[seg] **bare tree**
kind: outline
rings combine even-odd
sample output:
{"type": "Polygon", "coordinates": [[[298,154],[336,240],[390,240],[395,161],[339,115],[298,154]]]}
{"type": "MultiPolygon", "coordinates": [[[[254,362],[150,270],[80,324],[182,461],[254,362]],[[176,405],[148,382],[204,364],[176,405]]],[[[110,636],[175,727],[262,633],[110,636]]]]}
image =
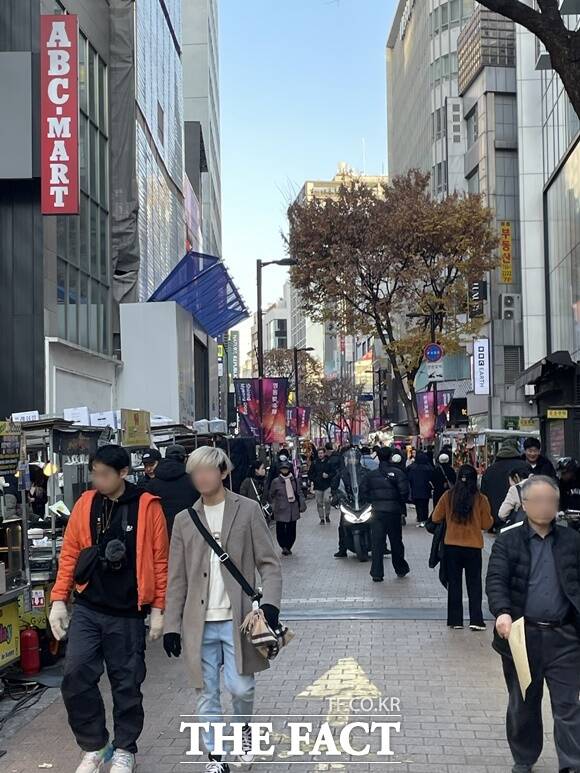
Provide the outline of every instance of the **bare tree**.
{"type": "Polygon", "coordinates": [[[529,30],[543,43],[550,56],[552,67],[559,75],[576,113],[580,117],[580,31],[568,30],[559,8],[559,0],[536,0],[537,9],[519,0],[479,0],[481,5],[506,17],[529,30]]]}

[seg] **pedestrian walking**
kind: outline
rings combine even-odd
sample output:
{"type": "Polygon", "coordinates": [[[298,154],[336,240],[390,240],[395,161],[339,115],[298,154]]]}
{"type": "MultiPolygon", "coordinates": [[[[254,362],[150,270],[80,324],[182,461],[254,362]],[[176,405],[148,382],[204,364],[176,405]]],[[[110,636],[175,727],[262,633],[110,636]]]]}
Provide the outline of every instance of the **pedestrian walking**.
{"type": "Polygon", "coordinates": [[[231,471],[231,461],[220,448],[200,447],[188,458],[187,469],[200,496],[190,512],[182,512],[176,517],[170,546],[169,573],[164,631],[164,649],[169,657],[180,657],[183,648],[187,668],[197,695],[197,713],[200,722],[209,723],[209,729],[203,730],[203,741],[209,756],[208,773],[229,773],[229,763],[216,753],[213,723],[224,721],[221,701],[220,676],[223,669],[224,684],[232,699],[233,713],[232,722],[243,722],[240,762],[251,763],[252,734],[249,724],[252,718],[255,688],[255,673],[268,668],[269,662],[240,631],[240,626],[252,608],[252,601],[238,582],[221,563],[218,555],[210,546],[192,517],[192,511],[250,584],[258,571],[262,588],[261,608],[269,625],[277,628],[282,588],[281,568],[270,533],[258,504],[225,489],[223,483],[231,471]]]}
{"type": "Polygon", "coordinates": [[[542,752],[544,735],[542,716],[543,685],[545,680],[550,694],[554,726],[554,737],[560,773],[580,771],[580,536],[575,530],[555,525],[559,501],[558,483],[551,477],[534,475],[523,483],[522,492],[525,520],[502,531],[496,538],[489,562],[486,585],[489,607],[495,618],[494,648],[501,655],[504,675],[509,695],[507,714],[507,738],[514,761],[513,773],[530,773],[542,752]],[[531,675],[531,683],[523,697],[508,642],[513,622],[524,617],[526,646],[531,675]]]}
{"type": "Polygon", "coordinates": [[[320,524],[330,523],[331,499],[331,484],[334,473],[325,448],[319,448],[317,451],[317,457],[312,463],[309,470],[309,479],[314,489],[320,524]]]}
{"type": "Polygon", "coordinates": [[[372,534],[372,563],[370,573],[374,582],[381,582],[384,578],[384,554],[387,535],[392,553],[393,568],[398,577],[404,577],[411,571],[406,560],[402,535],[402,524],[401,513],[403,503],[407,501],[409,487],[406,475],[401,469],[391,463],[391,448],[380,448],[379,453],[379,468],[363,476],[361,483],[361,500],[370,502],[373,508],[373,517],[371,522],[372,534]]]}
{"type": "Polygon", "coordinates": [[[416,455],[416,459],[406,470],[411,492],[411,500],[416,509],[417,522],[417,526],[423,527],[428,519],[429,515],[429,504],[433,491],[434,469],[426,453],[421,452],[416,455]]]}
{"type": "Polygon", "coordinates": [[[528,473],[518,468],[511,471],[509,475],[510,487],[504,501],[500,507],[498,515],[499,519],[506,524],[512,524],[524,520],[525,514],[523,508],[522,493],[521,488],[526,479],[529,477],[528,473]]]}
{"type": "Polygon", "coordinates": [[[155,478],[156,470],[159,463],[163,458],[160,452],[157,448],[148,448],[142,455],[142,462],[144,470],[144,475],[139,484],[145,488],[149,481],[155,478]]]}
{"type": "Polygon", "coordinates": [[[292,548],[296,539],[296,530],[297,522],[300,518],[300,514],[306,510],[306,502],[292,472],[291,462],[280,462],[280,474],[273,481],[269,489],[268,498],[271,505],[273,517],[276,523],[276,534],[278,543],[284,556],[292,555],[292,548]]]}
{"type": "Polygon", "coordinates": [[[509,476],[512,471],[520,472],[525,475],[529,473],[529,467],[526,461],[522,460],[518,442],[514,439],[509,438],[504,440],[499,449],[495,460],[483,474],[481,484],[481,492],[489,499],[495,527],[503,526],[499,518],[499,510],[510,488],[509,476]]]}
{"type": "Polygon", "coordinates": [[[557,477],[555,469],[552,463],[548,458],[541,454],[541,443],[538,437],[529,437],[524,440],[523,449],[524,447],[524,459],[528,464],[531,470],[530,474],[537,475],[546,475],[555,479],[557,477]]]}
{"type": "Polygon", "coordinates": [[[168,546],[166,521],[159,499],[126,481],[131,461],[126,450],[116,445],[105,445],[98,449],[91,461],[93,490],[83,493],[75,505],[65,532],[56,581],[51,594],[52,604],[49,621],[54,637],[59,641],[68,633],[62,692],[70,726],[84,755],[76,773],[97,773],[111,759],[110,773],[130,773],[135,770],[135,756],[144,721],[141,685],[145,678],[145,617],[150,610],[150,640],[162,635],[166,591],[168,546]],[[98,686],[105,664],[110,682],[113,700],[114,740],[109,742],[104,705],[98,686]],[[70,625],[67,603],[74,587],[74,607],[70,625]]]}
{"type": "Polygon", "coordinates": [[[179,512],[192,506],[199,496],[192,483],[190,476],[186,473],[185,462],[187,455],[186,449],[182,445],[176,444],[167,447],[164,458],[155,466],[155,477],[144,483],[144,488],[150,493],[159,497],[166,517],[169,537],[171,535],[174,519],[179,512]]]}
{"type": "Polygon", "coordinates": [[[258,503],[262,509],[267,505],[266,490],[266,470],[264,462],[260,460],[253,460],[250,464],[248,475],[242,482],[240,488],[240,495],[252,500],[258,503]]]}
{"type": "Polygon", "coordinates": [[[482,532],[490,528],[493,523],[489,502],[486,497],[479,492],[477,486],[477,471],[470,465],[463,465],[459,469],[456,483],[453,488],[443,494],[433,512],[431,520],[435,523],[445,522],[444,555],[448,586],[447,626],[456,629],[463,629],[463,573],[465,577],[469,602],[470,630],[485,630],[482,608],[482,560],[483,538],[482,532]]]}
{"type": "Polygon", "coordinates": [[[433,477],[433,507],[435,508],[438,502],[445,492],[450,490],[455,484],[457,477],[454,469],[451,463],[451,459],[448,453],[443,452],[438,455],[433,477]]]}

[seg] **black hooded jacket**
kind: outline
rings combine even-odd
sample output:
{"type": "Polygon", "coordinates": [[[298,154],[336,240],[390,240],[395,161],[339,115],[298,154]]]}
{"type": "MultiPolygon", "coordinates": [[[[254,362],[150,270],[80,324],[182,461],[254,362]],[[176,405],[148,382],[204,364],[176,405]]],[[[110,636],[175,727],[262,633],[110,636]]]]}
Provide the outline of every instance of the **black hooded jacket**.
{"type": "Polygon", "coordinates": [[[495,462],[489,466],[483,475],[481,483],[481,493],[487,496],[490,502],[492,515],[497,522],[499,510],[510,488],[509,473],[513,470],[520,470],[525,478],[530,473],[530,467],[527,462],[523,461],[517,449],[504,444],[497,454],[495,462]]]}
{"type": "Polygon", "coordinates": [[[396,466],[386,462],[381,462],[377,470],[367,472],[362,478],[361,487],[362,499],[371,503],[375,511],[379,513],[393,513],[400,514],[402,506],[407,500],[409,492],[409,486],[406,474],[396,466]]]}
{"type": "Polygon", "coordinates": [[[152,479],[143,487],[150,493],[160,497],[162,506],[167,520],[168,531],[171,535],[174,518],[180,512],[192,506],[199,499],[199,494],[194,487],[189,476],[186,472],[184,463],[175,458],[166,458],[160,461],[155,471],[155,478],[152,479]]]}

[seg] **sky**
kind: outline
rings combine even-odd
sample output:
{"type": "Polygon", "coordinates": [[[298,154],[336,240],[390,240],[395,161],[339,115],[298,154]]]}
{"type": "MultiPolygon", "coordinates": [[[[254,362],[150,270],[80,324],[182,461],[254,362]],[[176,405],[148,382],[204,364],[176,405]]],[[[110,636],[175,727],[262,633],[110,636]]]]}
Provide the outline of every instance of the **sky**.
{"type": "MultiPolygon", "coordinates": [[[[286,209],[307,179],[332,179],[341,160],[372,175],[387,172],[385,46],[397,0],[219,0],[223,257],[252,312],[256,306],[255,261],[285,258],[281,231],[286,230],[286,209]]],[[[280,297],[287,270],[271,266],[264,270],[264,306],[280,297]]]]}

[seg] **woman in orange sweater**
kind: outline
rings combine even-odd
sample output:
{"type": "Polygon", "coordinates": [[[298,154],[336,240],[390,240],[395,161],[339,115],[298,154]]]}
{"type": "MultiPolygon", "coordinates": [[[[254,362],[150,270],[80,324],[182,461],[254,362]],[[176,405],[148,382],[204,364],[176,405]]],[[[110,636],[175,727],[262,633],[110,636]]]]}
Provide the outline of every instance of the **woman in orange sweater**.
{"type": "Polygon", "coordinates": [[[482,608],[482,565],[483,531],[487,531],[493,525],[490,504],[487,498],[477,490],[477,471],[470,465],[463,465],[458,472],[456,486],[441,497],[432,515],[433,523],[446,522],[446,531],[444,541],[445,548],[444,552],[448,579],[448,610],[447,625],[455,629],[463,629],[463,607],[462,594],[463,574],[464,570],[469,601],[470,629],[476,631],[485,630],[482,608]]]}

